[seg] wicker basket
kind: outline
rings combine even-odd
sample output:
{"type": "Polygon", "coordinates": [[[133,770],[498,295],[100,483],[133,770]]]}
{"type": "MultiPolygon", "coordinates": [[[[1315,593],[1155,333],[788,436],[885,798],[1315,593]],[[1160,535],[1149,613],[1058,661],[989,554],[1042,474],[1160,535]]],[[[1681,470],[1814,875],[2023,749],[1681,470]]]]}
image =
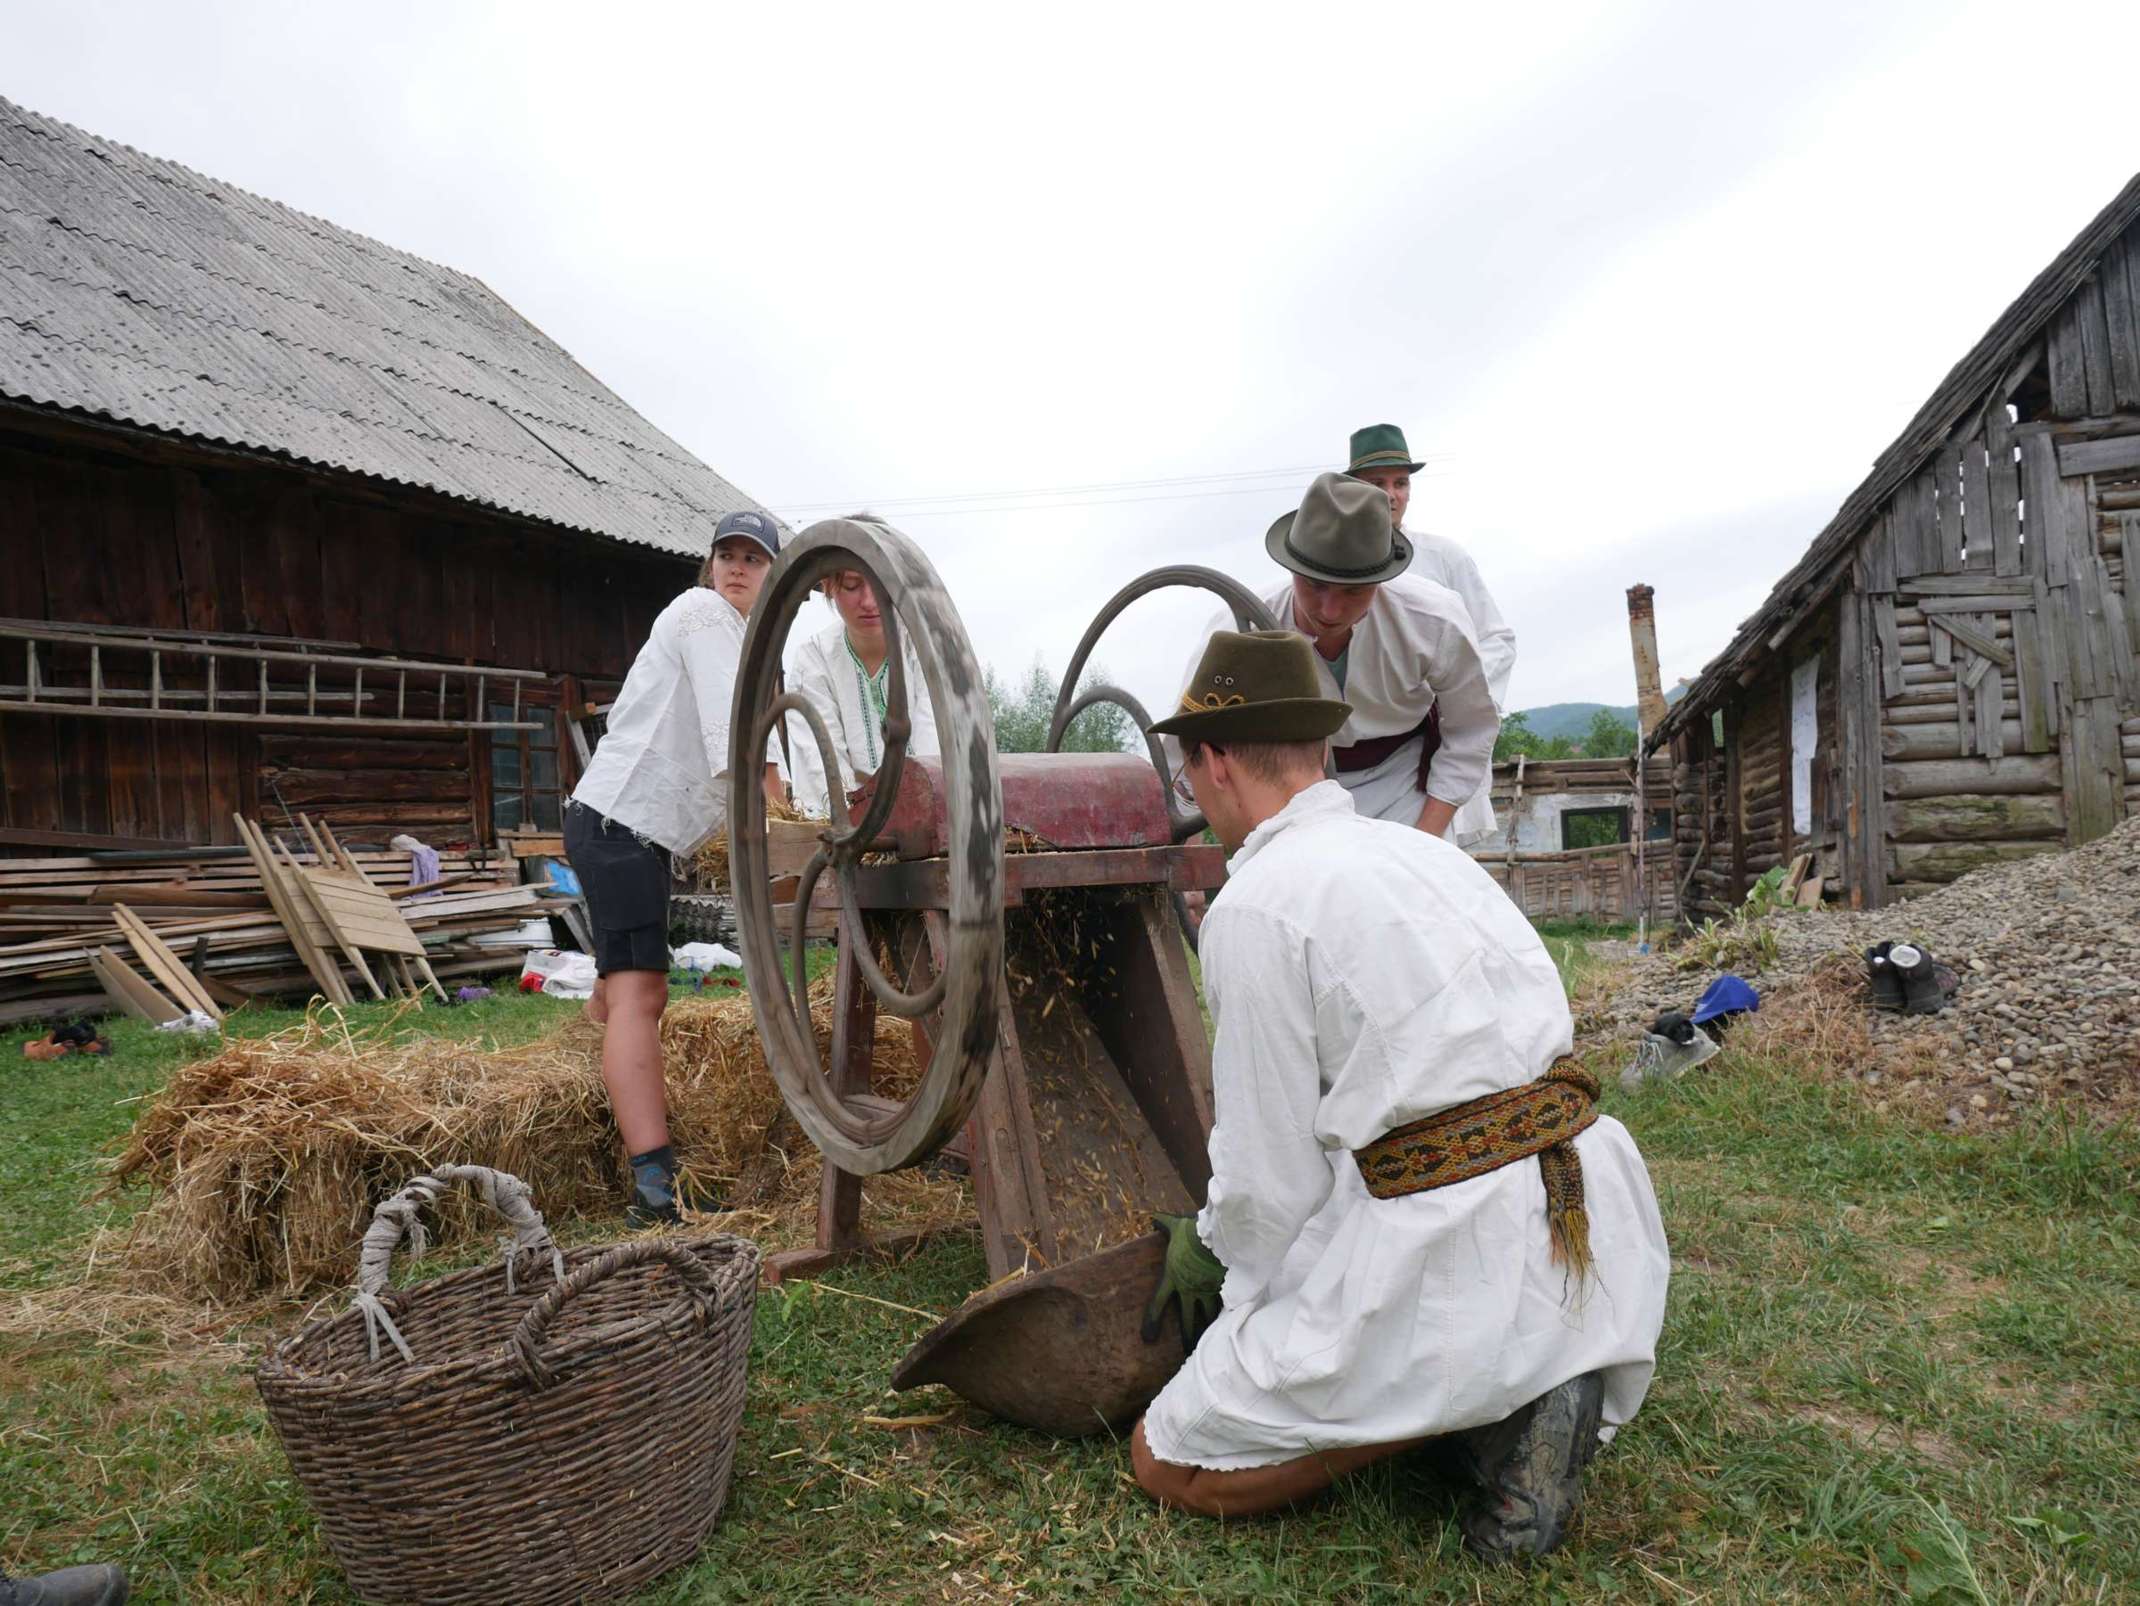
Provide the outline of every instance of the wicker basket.
{"type": "Polygon", "coordinates": [[[741,1418],[760,1251],[739,1237],[652,1239],[558,1255],[518,1179],[479,1167],[443,1167],[380,1206],[368,1236],[355,1309],[309,1326],[271,1351],[255,1377],[267,1411],[336,1559],[365,1601],[425,1606],[510,1600],[518,1606],[615,1598],[694,1557],[717,1518],[726,1495],[741,1418]],[[398,1292],[386,1289],[387,1260],[405,1232],[421,1252],[419,1210],[450,1182],[473,1183],[515,1228],[504,1264],[445,1276],[398,1292]],[[533,1251],[547,1264],[520,1286],[520,1252],[533,1251]]]}

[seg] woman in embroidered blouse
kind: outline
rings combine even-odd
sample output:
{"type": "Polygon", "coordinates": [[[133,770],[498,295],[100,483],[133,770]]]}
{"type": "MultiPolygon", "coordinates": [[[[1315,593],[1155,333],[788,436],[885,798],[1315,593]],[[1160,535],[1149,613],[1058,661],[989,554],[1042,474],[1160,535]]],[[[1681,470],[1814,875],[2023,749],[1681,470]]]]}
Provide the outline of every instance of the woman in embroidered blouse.
{"type": "MultiPolygon", "coordinates": [[[[883,761],[885,721],[889,694],[889,651],[881,601],[864,574],[844,570],[826,581],[823,590],[839,614],[838,620],[794,649],[787,683],[810,700],[826,723],[840,764],[837,803],[842,806],[864,779],[874,774],[883,761]]],[[[832,818],[835,801],[814,742],[797,720],[790,725],[790,754],[797,807],[816,817],[832,818]]],[[[917,656],[906,649],[906,682],[911,730],[907,751],[910,756],[934,756],[940,751],[933,717],[917,656]]]]}
{"type": "MultiPolygon", "coordinates": [[[[779,547],[778,528],[762,513],[745,509],[722,517],[699,582],[661,611],[610,712],[604,735],[565,812],[565,851],[587,899],[599,980],[586,1012],[605,1027],[602,1074],[633,1171],[632,1225],[647,1226],[677,1222],[676,1165],[669,1141],[659,1022],[668,998],[668,905],[672,855],[688,856],[725,823],[732,701],[746,624],[779,547]]],[[[779,773],[769,761],[762,778],[769,797],[779,796],[779,773]]]]}

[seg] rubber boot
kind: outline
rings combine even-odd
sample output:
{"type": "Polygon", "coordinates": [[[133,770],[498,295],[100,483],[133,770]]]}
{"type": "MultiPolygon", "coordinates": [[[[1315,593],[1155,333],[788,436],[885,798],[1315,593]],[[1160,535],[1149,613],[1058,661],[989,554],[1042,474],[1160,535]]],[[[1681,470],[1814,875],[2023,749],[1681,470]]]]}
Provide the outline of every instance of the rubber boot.
{"type": "Polygon", "coordinates": [[[1929,953],[1912,945],[1896,944],[1890,955],[1890,963],[1898,972],[1903,999],[1902,1008],[1905,1013],[1915,1015],[1936,1013],[1945,1006],[1945,994],[1940,984],[1937,966],[1929,953]]]}
{"type": "Polygon", "coordinates": [[[70,1567],[31,1578],[10,1580],[0,1577],[0,1606],[122,1606],[130,1593],[126,1576],[121,1567],[108,1564],[70,1567]]]}
{"type": "Polygon", "coordinates": [[[1905,1001],[1901,975],[1888,956],[1892,943],[1884,942],[1867,949],[1865,953],[1871,997],[1875,1008],[1886,1012],[1902,1012],[1905,1001]]]}
{"type": "Polygon", "coordinates": [[[1599,1447],[1603,1387],[1601,1374],[1591,1372],[1562,1384],[1501,1422],[1460,1435],[1462,1455],[1481,1492],[1462,1519],[1467,1547],[1483,1560],[1518,1561],[1548,1554],[1560,1545],[1579,1502],[1581,1474],[1599,1447]]]}

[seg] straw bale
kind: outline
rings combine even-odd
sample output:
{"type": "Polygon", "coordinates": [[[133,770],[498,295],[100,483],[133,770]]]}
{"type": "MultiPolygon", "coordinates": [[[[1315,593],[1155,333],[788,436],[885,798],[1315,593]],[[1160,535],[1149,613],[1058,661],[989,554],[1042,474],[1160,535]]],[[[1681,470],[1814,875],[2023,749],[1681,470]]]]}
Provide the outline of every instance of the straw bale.
{"type": "MultiPolygon", "coordinates": [[[[538,1041],[505,1049],[417,1034],[395,1020],[361,1032],[323,1008],[297,1027],[263,1039],[230,1041],[219,1054],[182,1069],[143,1112],[113,1169],[111,1185],[152,1189],[121,1253],[131,1273],[197,1298],[237,1299],[269,1291],[292,1294],[348,1281],[372,1206],[425,1168],[452,1162],[494,1165],[528,1181],[544,1214],[556,1221],[583,1212],[614,1221],[626,1194],[622,1154],[600,1075],[601,1029],[579,1020],[538,1041]]],[[[673,1141],[686,1174],[746,1213],[782,1219],[816,1196],[817,1155],[786,1114],[757,1037],[748,997],[672,1003],[663,1021],[673,1141]]],[[[875,1042],[876,1085],[890,1097],[909,1093],[920,1077],[909,1023],[880,1015],[875,1042]]],[[[441,1202],[437,1241],[444,1247],[489,1240],[497,1226],[459,1201],[441,1202]]],[[[880,1178],[876,1191],[947,1220],[963,1207],[943,1186],[880,1178]]],[[[832,1038],[832,978],[821,978],[809,995],[822,1053],[832,1038]]]]}

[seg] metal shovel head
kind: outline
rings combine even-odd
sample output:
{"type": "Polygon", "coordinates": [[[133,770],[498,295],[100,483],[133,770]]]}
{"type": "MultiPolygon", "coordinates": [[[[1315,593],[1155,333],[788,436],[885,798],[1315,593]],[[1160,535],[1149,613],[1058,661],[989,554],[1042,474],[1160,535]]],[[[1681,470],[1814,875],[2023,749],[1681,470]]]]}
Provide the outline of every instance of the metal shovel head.
{"type": "Polygon", "coordinates": [[[1156,1231],[1115,1247],[1012,1282],[978,1296],[923,1337],[900,1362],[891,1379],[896,1390],[938,1383],[1005,1420],[1062,1438],[1127,1428],[1183,1362],[1178,1317],[1171,1310],[1157,1339],[1147,1344],[1140,1335],[1143,1313],[1163,1266],[1166,1238],[1156,1231]]]}

